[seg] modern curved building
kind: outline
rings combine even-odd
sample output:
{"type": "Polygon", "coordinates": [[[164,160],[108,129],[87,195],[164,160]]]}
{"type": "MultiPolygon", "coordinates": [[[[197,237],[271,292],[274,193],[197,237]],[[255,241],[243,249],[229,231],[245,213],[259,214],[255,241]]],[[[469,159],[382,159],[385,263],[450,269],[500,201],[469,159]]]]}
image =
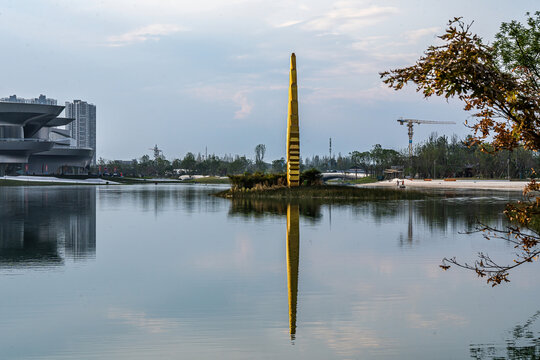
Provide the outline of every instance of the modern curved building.
{"type": "Polygon", "coordinates": [[[75,174],[87,172],[94,152],[91,148],[71,147],[72,141],[69,132],[60,127],[70,124],[74,119],[64,118],[59,118],[60,113],[64,110],[64,106],[30,103],[0,102],[0,177],[6,173],[17,174],[55,174],[68,173],[75,174]]]}

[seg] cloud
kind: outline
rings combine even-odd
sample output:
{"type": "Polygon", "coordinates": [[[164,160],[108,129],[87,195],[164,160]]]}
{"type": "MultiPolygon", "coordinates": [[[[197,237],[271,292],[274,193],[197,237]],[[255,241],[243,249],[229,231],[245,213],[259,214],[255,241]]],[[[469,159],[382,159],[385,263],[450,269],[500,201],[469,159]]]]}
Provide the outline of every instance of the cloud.
{"type": "Polygon", "coordinates": [[[233,97],[233,101],[239,105],[240,105],[240,109],[239,110],[235,112],[235,114],[234,118],[237,119],[241,119],[245,118],[250,115],[253,108],[253,105],[248,99],[245,91],[241,91],[236,93],[233,97]]]}
{"type": "Polygon", "coordinates": [[[129,45],[135,43],[144,42],[150,40],[159,40],[161,37],[182,31],[188,31],[186,29],[174,24],[153,24],[151,25],[145,26],[123,34],[108,37],[107,42],[109,46],[117,47],[129,45]]]}
{"type": "Polygon", "coordinates": [[[407,315],[409,325],[413,328],[426,328],[435,330],[445,326],[458,327],[465,327],[469,325],[469,320],[461,315],[442,312],[434,314],[427,314],[411,313],[407,315]]]}
{"type": "Polygon", "coordinates": [[[134,311],[127,309],[112,308],[108,310],[108,318],[133,327],[152,333],[161,333],[168,332],[169,330],[178,326],[176,321],[164,318],[152,318],[147,316],[144,312],[134,311]]]}
{"type": "Polygon", "coordinates": [[[319,323],[303,331],[310,332],[312,336],[327,344],[328,347],[333,350],[342,357],[350,358],[354,357],[358,354],[373,354],[373,353],[389,355],[394,351],[396,345],[399,343],[397,339],[388,338],[379,334],[374,330],[362,328],[353,321],[346,323],[341,322],[330,328],[329,326],[319,323]]]}
{"type": "Polygon", "coordinates": [[[383,36],[377,35],[379,36],[366,36],[351,44],[351,48],[354,50],[371,51],[375,48],[383,47],[389,38],[389,36],[383,36]]]}
{"type": "Polygon", "coordinates": [[[416,42],[419,38],[429,35],[434,35],[440,31],[440,27],[430,27],[428,28],[423,28],[415,30],[409,31],[405,34],[405,38],[412,42],[416,42]]]}
{"type": "Polygon", "coordinates": [[[234,119],[243,119],[249,116],[253,109],[253,103],[248,98],[247,94],[250,92],[255,90],[257,88],[238,90],[232,89],[231,86],[223,84],[214,85],[195,86],[186,91],[187,93],[197,98],[207,101],[217,101],[232,102],[238,105],[239,109],[234,114],[234,119]]]}
{"type": "Polygon", "coordinates": [[[306,30],[316,31],[334,34],[345,34],[353,32],[362,27],[379,23],[389,16],[398,12],[398,9],[394,7],[383,7],[373,6],[366,8],[355,8],[353,4],[346,3],[342,3],[334,9],[321,16],[315,18],[306,22],[302,27],[306,30]]]}
{"type": "MultiPolygon", "coordinates": [[[[377,60],[381,61],[391,62],[392,63],[412,63],[421,56],[421,53],[411,52],[399,52],[389,53],[391,52],[383,53],[375,52],[370,55],[377,60]]],[[[379,71],[381,67],[380,65],[379,66],[379,71]]]]}
{"type": "Polygon", "coordinates": [[[276,28],[280,28],[289,27],[296,25],[302,22],[302,20],[290,20],[292,21],[288,21],[275,25],[276,28]]]}
{"type": "Polygon", "coordinates": [[[321,76],[333,78],[338,77],[350,77],[351,75],[366,74],[376,74],[381,68],[381,64],[376,62],[364,62],[346,61],[337,63],[335,67],[330,67],[320,70],[317,74],[321,75],[321,76]]]}
{"type": "Polygon", "coordinates": [[[382,84],[378,86],[366,89],[353,91],[345,87],[337,88],[331,88],[327,87],[321,88],[313,88],[311,93],[305,97],[305,102],[315,104],[332,99],[349,100],[360,102],[366,102],[379,101],[382,99],[386,99],[395,94],[395,91],[382,84]]]}

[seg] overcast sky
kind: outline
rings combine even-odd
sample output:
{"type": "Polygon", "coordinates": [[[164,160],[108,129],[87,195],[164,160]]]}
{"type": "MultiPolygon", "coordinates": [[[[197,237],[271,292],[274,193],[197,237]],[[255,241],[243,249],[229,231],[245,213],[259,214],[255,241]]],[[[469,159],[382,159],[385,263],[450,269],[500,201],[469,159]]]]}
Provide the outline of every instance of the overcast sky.
{"type": "Polygon", "coordinates": [[[187,151],[215,154],[243,154],[254,158],[254,147],[260,143],[267,145],[265,161],[285,156],[285,144],[290,52],[296,52],[298,72],[301,151],[303,157],[328,154],[328,138],[332,138],[335,153],[367,150],[377,143],[398,150],[406,148],[408,140],[406,128],[396,122],[397,117],[453,121],[458,125],[423,125],[416,128],[414,142],[421,142],[434,130],[440,134],[465,136],[468,132],[462,123],[468,118],[459,103],[434,98],[426,101],[412,89],[398,92],[384,88],[377,72],[413,64],[429,45],[435,44],[450,18],[462,15],[467,22],[475,20],[472,30],[490,42],[502,22],[525,19],[525,13],[538,10],[538,0],[455,0],[451,1],[397,0],[380,1],[204,0],[193,1],[167,0],[0,0],[0,36],[2,47],[0,97],[11,95],[30,98],[45,94],[63,103],[68,100],[81,99],[97,105],[97,155],[106,159],[131,159],[150,152],[156,143],[168,159],[182,158],[187,151]]]}

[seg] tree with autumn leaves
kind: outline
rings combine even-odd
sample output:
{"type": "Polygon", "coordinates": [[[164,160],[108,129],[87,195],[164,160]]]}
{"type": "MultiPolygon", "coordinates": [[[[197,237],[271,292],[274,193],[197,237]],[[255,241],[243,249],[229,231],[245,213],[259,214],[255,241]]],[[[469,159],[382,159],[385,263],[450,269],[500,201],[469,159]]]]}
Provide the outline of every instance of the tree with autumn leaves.
{"type": "MultiPolygon", "coordinates": [[[[429,47],[421,58],[412,66],[379,73],[384,83],[398,91],[409,83],[415,83],[417,92],[422,92],[425,98],[436,96],[460,99],[464,104],[464,109],[471,112],[473,122],[466,124],[473,130],[468,145],[475,145],[487,152],[494,152],[505,149],[512,150],[522,146],[526,149],[540,151],[540,11],[532,15],[527,13],[526,25],[515,21],[502,24],[493,44],[485,44],[479,36],[471,32],[471,24],[465,24],[461,18],[455,18],[449,22],[446,32],[439,37],[443,45],[429,47]]],[[[524,191],[531,200],[508,205],[506,211],[511,224],[504,229],[498,229],[479,224],[478,231],[483,231],[488,238],[501,237],[514,244],[517,254],[512,264],[498,264],[486,254],[480,254],[474,264],[461,263],[454,258],[443,260],[442,268],[447,269],[453,265],[475,271],[481,277],[486,277],[488,282],[495,285],[508,281],[509,271],[518,266],[536,260],[540,254],[540,197],[532,201],[531,193],[540,190],[540,185],[533,178],[524,191]]]]}

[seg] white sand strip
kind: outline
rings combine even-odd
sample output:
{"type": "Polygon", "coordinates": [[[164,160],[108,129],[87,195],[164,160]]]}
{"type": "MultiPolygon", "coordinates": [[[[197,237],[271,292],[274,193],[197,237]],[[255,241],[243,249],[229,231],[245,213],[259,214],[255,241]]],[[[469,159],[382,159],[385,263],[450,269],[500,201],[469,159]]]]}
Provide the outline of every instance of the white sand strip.
{"type": "Polygon", "coordinates": [[[54,177],[30,176],[4,176],[0,178],[0,179],[27,182],[42,182],[64,184],[90,184],[94,185],[99,184],[119,184],[119,183],[98,178],[80,179],[62,179],[54,177]]]}
{"type": "MultiPolygon", "coordinates": [[[[489,180],[467,180],[445,181],[441,179],[434,179],[430,181],[425,181],[421,179],[416,179],[412,180],[406,179],[399,179],[400,184],[404,181],[405,188],[422,188],[445,189],[466,189],[489,190],[518,191],[523,191],[528,182],[526,181],[489,180]]],[[[356,186],[363,187],[386,187],[397,188],[397,179],[388,181],[381,181],[376,183],[366,184],[361,184],[356,186]]]]}

